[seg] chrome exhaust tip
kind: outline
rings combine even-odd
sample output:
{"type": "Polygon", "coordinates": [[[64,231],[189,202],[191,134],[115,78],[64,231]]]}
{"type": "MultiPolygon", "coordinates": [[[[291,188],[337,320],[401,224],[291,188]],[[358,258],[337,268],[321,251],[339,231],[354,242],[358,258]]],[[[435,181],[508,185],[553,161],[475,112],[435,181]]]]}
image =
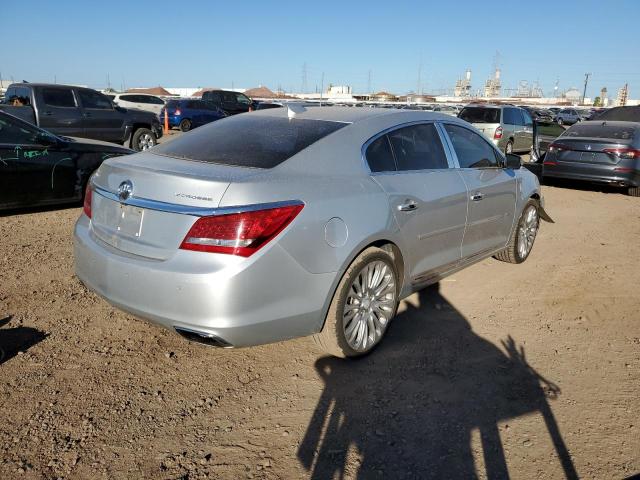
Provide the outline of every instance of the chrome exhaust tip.
{"type": "Polygon", "coordinates": [[[232,348],[233,346],[224,340],[210,333],[193,330],[187,328],[181,327],[174,327],[175,331],[183,337],[190,341],[210,346],[224,348],[232,348]]]}

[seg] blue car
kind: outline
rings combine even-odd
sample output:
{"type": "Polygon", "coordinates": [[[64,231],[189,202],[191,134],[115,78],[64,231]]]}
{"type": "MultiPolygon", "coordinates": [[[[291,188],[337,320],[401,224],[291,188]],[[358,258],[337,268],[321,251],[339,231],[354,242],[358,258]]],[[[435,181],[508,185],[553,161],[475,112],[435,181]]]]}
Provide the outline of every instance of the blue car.
{"type": "Polygon", "coordinates": [[[226,115],[222,110],[201,100],[180,99],[182,100],[169,100],[160,113],[160,122],[164,124],[165,108],[168,115],[169,128],[179,127],[181,131],[186,132],[192,129],[225,117],[226,115]]]}

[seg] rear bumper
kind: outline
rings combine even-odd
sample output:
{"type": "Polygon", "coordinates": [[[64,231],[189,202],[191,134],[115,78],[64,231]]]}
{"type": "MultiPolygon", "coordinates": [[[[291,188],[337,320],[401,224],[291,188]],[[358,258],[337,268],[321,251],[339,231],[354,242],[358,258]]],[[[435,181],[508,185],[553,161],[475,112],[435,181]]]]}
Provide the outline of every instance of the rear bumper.
{"type": "Polygon", "coordinates": [[[223,269],[218,261],[214,269],[201,260],[213,254],[178,250],[172,258],[163,261],[125,254],[103,243],[91,232],[89,219],[83,214],[76,224],[74,234],[74,255],[76,276],[89,288],[117,307],[136,316],[173,330],[177,328],[212,336],[231,346],[247,346],[268,343],[312,334],[320,329],[324,318],[325,304],[335,279],[335,273],[311,274],[298,263],[277,243],[247,259],[232,258],[223,269]]]}
{"type": "Polygon", "coordinates": [[[636,187],[640,186],[640,171],[635,170],[630,172],[618,172],[609,166],[600,166],[580,164],[577,163],[570,166],[559,164],[556,166],[544,165],[543,172],[544,177],[575,180],[613,185],[625,187],[636,187]]]}

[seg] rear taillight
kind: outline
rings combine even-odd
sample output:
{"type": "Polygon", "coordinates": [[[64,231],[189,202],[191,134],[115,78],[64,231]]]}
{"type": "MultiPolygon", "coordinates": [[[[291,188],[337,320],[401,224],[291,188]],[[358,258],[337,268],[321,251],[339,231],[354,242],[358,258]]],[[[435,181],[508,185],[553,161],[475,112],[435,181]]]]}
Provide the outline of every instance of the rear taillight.
{"type": "Polygon", "coordinates": [[[176,109],[174,113],[174,115],[178,116],[181,115],[181,111],[180,109],[176,109]]]}
{"type": "Polygon", "coordinates": [[[303,208],[301,204],[232,214],[201,217],[193,225],[180,245],[180,249],[236,255],[246,257],[250,256],[275,237],[290,224],[303,208]]]}
{"type": "Polygon", "coordinates": [[[83,211],[85,215],[89,218],[91,218],[92,214],[91,208],[92,204],[92,191],[91,187],[90,182],[88,182],[85,191],[85,193],[83,205],[83,211]]]}
{"type": "Polygon", "coordinates": [[[640,150],[625,148],[614,148],[610,149],[604,149],[603,152],[609,154],[614,155],[622,159],[631,159],[640,158],[640,150]]]}
{"type": "Polygon", "coordinates": [[[553,144],[549,145],[548,150],[549,152],[566,151],[572,150],[572,148],[564,144],[558,143],[551,143],[553,144]]]}
{"type": "Polygon", "coordinates": [[[494,133],[494,139],[501,139],[503,135],[503,129],[500,125],[499,127],[497,127],[494,133]]]}

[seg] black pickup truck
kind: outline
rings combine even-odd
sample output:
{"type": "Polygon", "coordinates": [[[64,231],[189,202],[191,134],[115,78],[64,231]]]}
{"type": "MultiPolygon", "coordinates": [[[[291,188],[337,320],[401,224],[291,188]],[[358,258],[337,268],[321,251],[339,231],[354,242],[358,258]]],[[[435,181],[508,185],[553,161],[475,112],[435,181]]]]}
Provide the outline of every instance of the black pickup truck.
{"type": "Polygon", "coordinates": [[[87,138],[120,144],[138,151],[147,149],[155,145],[162,134],[162,128],[156,114],[139,110],[125,109],[116,105],[106,96],[92,89],[81,87],[53,84],[23,83],[14,83],[8,87],[5,96],[5,104],[0,105],[0,109],[57,135],[87,138]]]}

